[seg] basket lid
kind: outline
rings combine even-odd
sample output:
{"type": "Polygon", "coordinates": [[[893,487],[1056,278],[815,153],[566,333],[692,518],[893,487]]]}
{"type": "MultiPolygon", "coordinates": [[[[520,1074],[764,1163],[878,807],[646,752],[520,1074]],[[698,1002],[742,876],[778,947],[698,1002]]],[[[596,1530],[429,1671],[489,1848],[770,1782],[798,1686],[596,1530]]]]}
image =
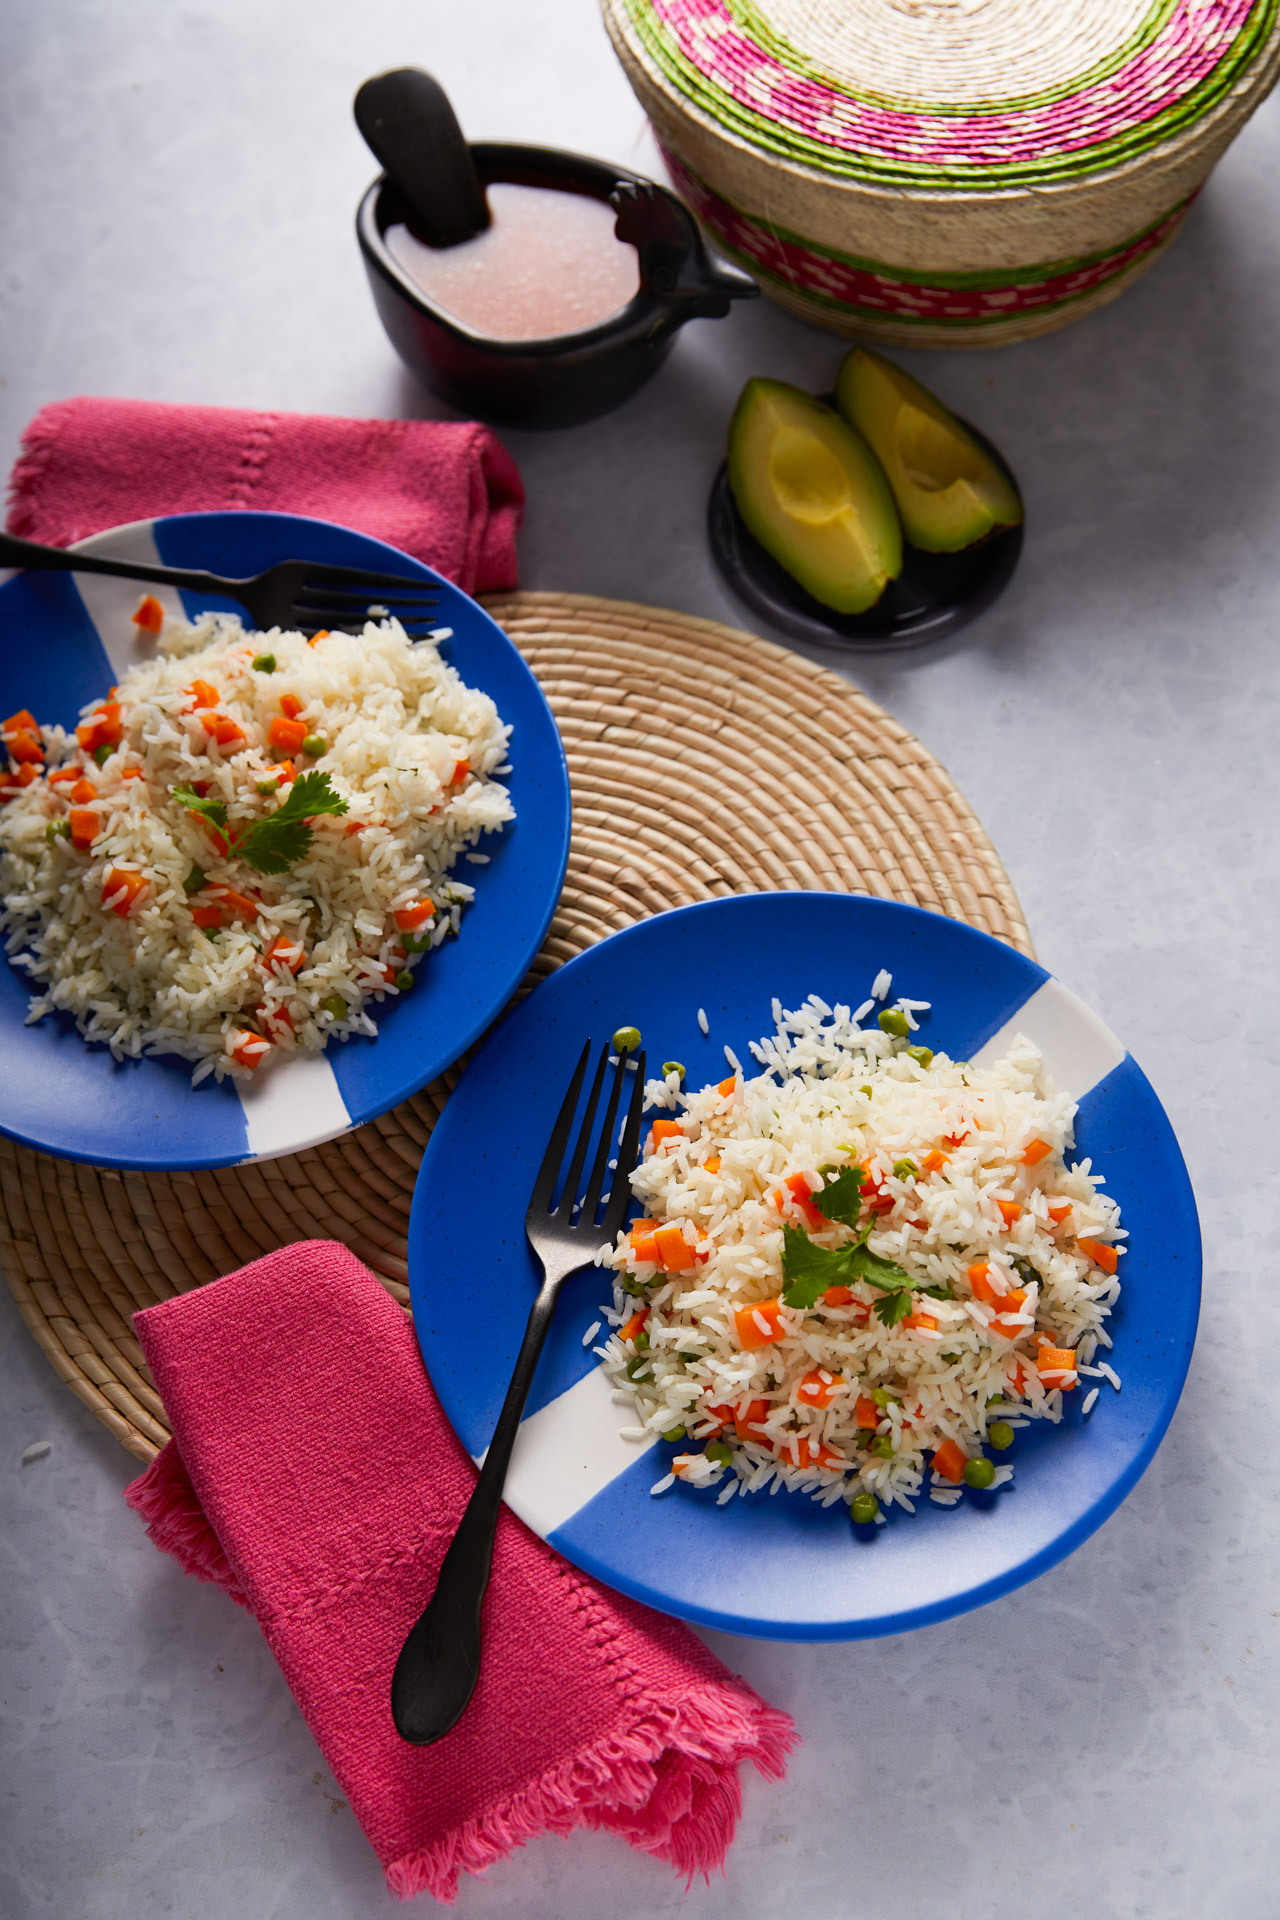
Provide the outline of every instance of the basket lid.
{"type": "Polygon", "coordinates": [[[1273,60],[1258,64],[1262,52],[1280,50],[1277,28],[1280,0],[966,0],[606,0],[606,10],[659,86],[738,139],[765,153],[826,173],[892,185],[1000,190],[1075,178],[1132,162],[1163,142],[1189,134],[1224,101],[1249,112],[1273,79],[1273,60]]]}

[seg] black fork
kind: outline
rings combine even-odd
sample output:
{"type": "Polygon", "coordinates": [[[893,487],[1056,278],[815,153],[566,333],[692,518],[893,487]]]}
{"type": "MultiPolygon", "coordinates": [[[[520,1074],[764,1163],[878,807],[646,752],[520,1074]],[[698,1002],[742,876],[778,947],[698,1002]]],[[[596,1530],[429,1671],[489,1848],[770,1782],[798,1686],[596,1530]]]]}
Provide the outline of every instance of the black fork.
{"type": "Polygon", "coordinates": [[[562,1285],[569,1276],[590,1262],[602,1241],[613,1240],[625,1217],[630,1196],[630,1175],[638,1158],[646,1055],[638,1053],[625,1126],[602,1220],[596,1221],[616,1127],[620,1097],[631,1055],[619,1054],[585,1196],[575,1207],[611,1047],[603,1047],[574,1151],[556,1205],[552,1207],[591,1050],[589,1039],[584,1047],[550,1137],[526,1215],[526,1232],[544,1270],[544,1281],[534,1303],[504,1403],[474,1489],[440,1569],[433,1595],[403,1644],[392,1678],[391,1705],[396,1729],[407,1742],[426,1746],[444,1737],[458,1721],[475,1691],[481,1660],[481,1606],[488,1582],[503,1485],[523,1410],[562,1285]]]}
{"type": "Polygon", "coordinates": [[[172,586],[200,594],[231,598],[245,608],[255,628],[266,632],[275,627],[309,633],[325,630],[359,631],[368,618],[377,618],[381,609],[399,620],[411,638],[422,639],[434,629],[439,593],[420,578],[300,560],[285,560],[252,577],[238,578],[66,550],[0,534],[0,566],[38,570],[104,574],[172,586]]]}

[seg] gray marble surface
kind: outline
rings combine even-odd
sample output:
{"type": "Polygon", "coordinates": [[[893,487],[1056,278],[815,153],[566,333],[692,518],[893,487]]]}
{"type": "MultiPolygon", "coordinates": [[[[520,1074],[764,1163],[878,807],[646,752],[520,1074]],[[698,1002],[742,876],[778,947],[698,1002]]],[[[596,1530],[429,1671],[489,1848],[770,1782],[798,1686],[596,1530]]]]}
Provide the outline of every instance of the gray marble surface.
{"type": "MultiPolygon", "coordinates": [[[[724,1878],[686,1893],[665,1868],[600,1835],[539,1841],[460,1891],[462,1916],[786,1916],[974,1920],[1011,1907],[1054,1920],[1272,1920],[1280,1847],[1271,1799],[1280,1675],[1280,1547],[1276,1540],[1274,1233],[1268,1188],[1278,1120],[1271,999],[1278,925],[1275,720],[1280,676],[1280,240],[1275,213],[1280,101],[1271,101],[1220,167],[1171,253],[1121,302],[1054,337],[992,354],[929,356],[924,375],[1002,445],[1023,480],[1030,512],[1025,560],[1004,601],[946,653],[891,664],[828,656],[926,741],[974,803],[1018,886],[1041,956],[1125,1038],[1167,1105],[1185,1150],[1207,1230],[1206,1312],[1184,1400],[1154,1465],[1119,1513],[1063,1566],[986,1610],[900,1639],[811,1649],[706,1636],[729,1663],[796,1716],[805,1741],[782,1788],[748,1780],[744,1820],[724,1878]]],[[[372,415],[434,410],[401,372],[373,316],[350,228],[371,170],[347,111],[358,80],[388,65],[426,63],[447,80],[471,136],[530,138],[653,166],[649,134],[587,0],[475,0],[465,9],[395,0],[222,0],[216,5],[45,0],[5,11],[0,113],[5,189],[0,205],[0,460],[8,467],[26,419],[44,402],[81,392],[372,415]]],[[[391,1910],[377,1868],[249,1618],[154,1552],[119,1498],[132,1463],[56,1380],[5,1295],[0,1425],[1,1914],[77,1920],[346,1920],[391,1910]]],[[[753,372],[825,384],[840,347],[764,303],[690,326],[661,378],[614,417],[556,436],[508,435],[530,490],[523,582],[649,600],[749,625],[707,558],[702,512],[732,399],[753,372]]]]}

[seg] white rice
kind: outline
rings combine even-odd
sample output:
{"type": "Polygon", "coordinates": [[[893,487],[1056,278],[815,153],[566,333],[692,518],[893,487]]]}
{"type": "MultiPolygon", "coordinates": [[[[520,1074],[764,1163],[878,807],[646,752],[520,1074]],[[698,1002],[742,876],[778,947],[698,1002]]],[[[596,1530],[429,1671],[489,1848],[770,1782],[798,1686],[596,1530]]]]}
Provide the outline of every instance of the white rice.
{"type": "MultiPolygon", "coordinates": [[[[637,1255],[631,1236],[621,1234],[609,1261],[616,1279],[602,1364],[649,1434],[681,1429],[689,1448],[671,1463],[676,1476],[696,1486],[728,1480],[745,1492],[800,1488],[822,1501],[866,1492],[910,1510],[925,1487],[929,1455],[952,1440],[967,1460],[982,1453],[990,1421],[1059,1420],[1079,1373],[1037,1368],[1041,1345],[1068,1350],[1098,1337],[1120,1289],[1079,1247],[1079,1238],[1122,1243],[1119,1214],[1087,1160],[1068,1168],[1075,1105],[1049,1083],[1034,1045],[1019,1036],[1001,1061],[980,1069],[937,1052],[931,1058],[815,997],[794,1013],[777,1009],[775,1033],[751,1046],[764,1071],[723,1095],[716,1085],[680,1093],[661,1080],[646,1088],[653,1104],[678,1118],[680,1133],[651,1146],[631,1182],[647,1219],[678,1227],[697,1260],[675,1271],[637,1255]],[[782,1183],[797,1174],[812,1195],[855,1163],[877,1182],[884,1209],[872,1215],[867,1251],[903,1271],[914,1325],[885,1325],[874,1308],[890,1291],[849,1275],[850,1304],[782,1305],[784,1223],[805,1229],[814,1247],[835,1251],[857,1242],[853,1226],[817,1218],[782,1183]],[[1006,1334],[991,1325],[1000,1310],[980,1295],[1023,1292],[1006,1334]],[[642,1302],[647,1310],[640,1349],[621,1329],[642,1302]],[[1038,1139],[1051,1150],[1028,1166],[1022,1155],[1038,1139]],[[1049,1201],[1071,1203],[1060,1225],[1048,1216],[1049,1201]],[[741,1329],[757,1332],[763,1344],[743,1347],[741,1329]],[[810,1442],[829,1451],[814,1465],[810,1442]]],[[[929,1497],[951,1505],[961,1490],[934,1472],[929,1497]]],[[[1008,1484],[1013,1469],[994,1465],[993,1486],[1008,1484]]],[[[912,1000],[903,1011],[925,1014],[928,1003],[912,1000]]]]}
{"type": "Polygon", "coordinates": [[[493,776],[506,761],[509,733],[489,696],[467,687],[431,641],[411,644],[395,620],[314,640],[280,630],[248,637],[236,618],[209,613],[193,624],[168,622],[150,659],[128,670],[118,690],[123,738],[100,766],[60,727],[41,727],[47,773],[79,766],[102,825],[88,852],[45,832],[51,822],[67,820],[69,785],[38,778],[0,809],[0,922],[9,955],[36,984],[27,1020],[67,1011],[88,1040],[105,1043],[116,1057],[174,1053],[197,1064],[192,1080],[251,1072],[232,1052],[321,1051],[333,1036],[377,1035],[370,1008],[399,992],[388,978],[413,966],[392,915],[425,900],[436,909],[425,929],[434,946],[456,931],[473,888],[447,877],[457,856],[514,817],[508,792],[493,776]],[[229,825],[270,815],[290,790],[262,796],[256,786],[284,756],[266,738],[285,694],[302,703],[298,717],[325,745],[296,769],[326,773],[348,811],[315,820],[311,847],[286,873],[271,876],[221,852],[207,825],[172,798],[172,788],[200,783],[229,809],[229,825]],[[225,752],[204,732],[189,689],[200,678],[219,695],[215,712],[237,722],[246,739],[225,752]],[[109,873],[141,872],[148,888],[124,918],[102,905],[109,873]],[[207,932],[195,923],[192,907],[218,903],[220,885],[257,901],[256,915],[240,907],[207,932]],[[300,944],[306,956],[297,974],[264,959],[277,937],[300,944]],[[275,671],[254,671],[251,660],[274,655],[275,671]],[[187,893],[198,868],[205,882],[187,893]]]}

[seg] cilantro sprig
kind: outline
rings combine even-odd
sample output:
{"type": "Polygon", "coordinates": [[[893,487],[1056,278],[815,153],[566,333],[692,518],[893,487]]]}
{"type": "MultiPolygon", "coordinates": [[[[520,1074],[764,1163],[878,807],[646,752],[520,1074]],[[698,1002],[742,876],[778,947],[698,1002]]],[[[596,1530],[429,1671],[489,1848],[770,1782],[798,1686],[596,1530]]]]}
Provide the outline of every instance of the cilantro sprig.
{"type": "Polygon", "coordinates": [[[327,772],[313,770],[292,781],[287,799],[272,812],[229,831],[226,803],[201,797],[192,787],[178,786],[172,796],[189,812],[203,818],[227,838],[227,858],[240,858],[261,873],[282,874],[306,855],[314,839],[310,820],[323,815],[341,816],[348,811],[348,803],[335,792],[327,772]]]}
{"type": "Polygon", "coordinates": [[[782,1297],[784,1305],[805,1310],[813,1308],[829,1286],[863,1281],[883,1295],[875,1304],[876,1315],[886,1327],[894,1327],[909,1313],[913,1282],[904,1270],[871,1252],[865,1244],[865,1233],[856,1241],[842,1248],[826,1249],[816,1246],[806,1231],[789,1223],[784,1226],[783,1273],[786,1284],[782,1297]]]}
{"type": "MultiPolygon", "coordinates": [[[[826,1219],[856,1227],[863,1203],[862,1186],[867,1177],[865,1169],[857,1165],[849,1165],[839,1171],[836,1178],[810,1195],[810,1202],[826,1219]]],[[[836,1171],[831,1167],[820,1169],[824,1175],[836,1171]]]]}

